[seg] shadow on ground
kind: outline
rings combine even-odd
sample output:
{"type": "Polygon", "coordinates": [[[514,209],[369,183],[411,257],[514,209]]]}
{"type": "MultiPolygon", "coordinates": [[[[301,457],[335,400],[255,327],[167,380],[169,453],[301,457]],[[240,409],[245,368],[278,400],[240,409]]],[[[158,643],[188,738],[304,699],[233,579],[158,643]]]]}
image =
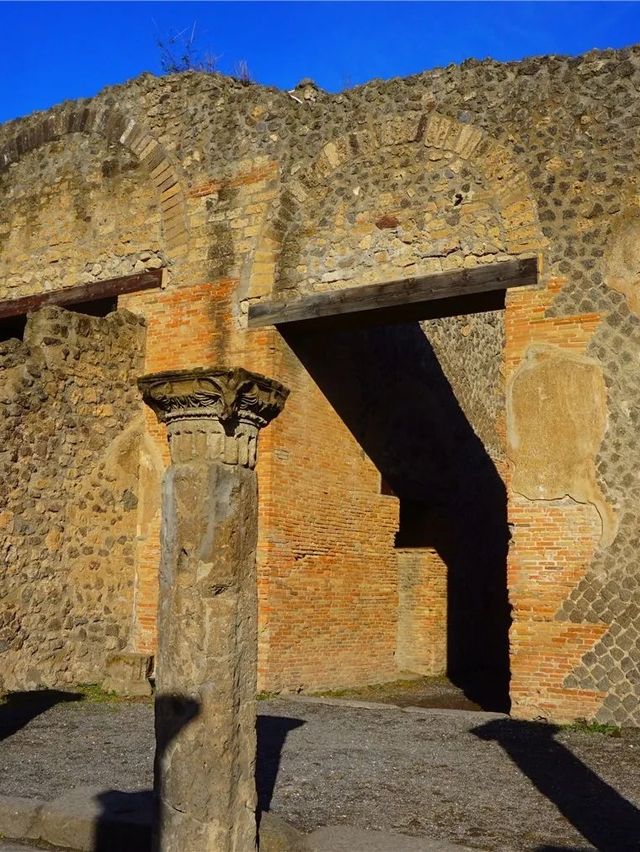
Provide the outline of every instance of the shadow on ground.
{"type": "MultiPolygon", "coordinates": [[[[637,852],[640,848],[640,810],[604,781],[562,744],[555,740],[555,735],[560,729],[554,725],[512,720],[491,721],[473,729],[472,733],[480,739],[497,742],[513,762],[589,843],[601,852],[637,852]]],[[[561,848],[547,845],[536,847],[535,852],[555,852],[561,848]]],[[[572,852],[566,847],[560,847],[566,852],[572,852]]],[[[579,846],[573,852],[583,852],[579,846]]]]}
{"type": "Polygon", "coordinates": [[[35,691],[9,693],[0,704],[0,741],[10,737],[26,726],[35,718],[60,703],[81,701],[85,698],[82,694],[55,690],[33,690],[35,691]]]}
{"type": "Polygon", "coordinates": [[[257,750],[256,783],[258,798],[258,812],[269,811],[280,764],[282,751],[289,732],[305,724],[303,720],[289,717],[271,716],[258,716],[257,723],[257,750]]]}
{"type": "Polygon", "coordinates": [[[153,847],[152,827],[155,809],[155,799],[152,791],[125,792],[115,790],[110,790],[95,796],[101,812],[96,820],[93,852],[150,852],[153,847]]]}
{"type": "MultiPolygon", "coordinates": [[[[94,852],[150,852],[161,848],[161,822],[154,836],[151,829],[157,804],[152,791],[127,792],[109,790],[95,797],[100,809],[96,822],[93,848],[94,852]]],[[[302,719],[274,716],[257,716],[257,753],[256,782],[258,798],[258,826],[262,812],[269,811],[280,764],[282,750],[287,736],[290,731],[304,724],[302,719]]],[[[167,734],[159,741],[155,771],[158,776],[161,757],[175,737],[197,717],[200,709],[196,701],[179,696],[162,696],[156,700],[156,718],[163,716],[162,730],[167,734]]]]}

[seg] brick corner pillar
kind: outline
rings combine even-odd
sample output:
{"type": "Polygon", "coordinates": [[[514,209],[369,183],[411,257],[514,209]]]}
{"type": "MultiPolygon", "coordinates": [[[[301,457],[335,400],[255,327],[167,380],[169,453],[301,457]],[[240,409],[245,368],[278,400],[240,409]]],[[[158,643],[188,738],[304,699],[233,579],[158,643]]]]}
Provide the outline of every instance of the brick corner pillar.
{"type": "Polygon", "coordinates": [[[255,560],[257,533],[257,483],[255,469],[258,432],[282,410],[288,392],[281,384],[240,368],[204,368],[144,376],[138,382],[145,401],[167,427],[172,462],[164,477],[158,625],[155,788],[158,800],[155,848],[166,852],[247,852],[256,848],[256,791],[255,787],[256,731],[257,588],[255,560]]]}

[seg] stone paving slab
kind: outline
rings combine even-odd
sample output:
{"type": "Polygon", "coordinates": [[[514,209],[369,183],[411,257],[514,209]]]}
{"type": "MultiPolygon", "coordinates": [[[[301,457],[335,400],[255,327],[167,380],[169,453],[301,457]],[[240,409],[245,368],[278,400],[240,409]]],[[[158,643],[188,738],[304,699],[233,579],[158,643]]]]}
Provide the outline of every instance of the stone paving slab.
{"type": "Polygon", "coordinates": [[[152,811],[151,795],[143,793],[124,793],[92,787],[79,787],[51,800],[33,798],[0,796],[0,837],[11,840],[20,840],[48,844],[52,847],[75,850],[79,852],[92,852],[98,848],[101,852],[111,849],[121,852],[144,852],[150,848],[149,839],[152,811]]]}
{"type": "Polygon", "coordinates": [[[12,796],[0,796],[0,836],[11,839],[30,840],[39,840],[40,830],[39,826],[40,815],[44,802],[37,798],[32,798],[12,796]]]}
{"type": "MultiPolygon", "coordinates": [[[[66,852],[145,852],[150,849],[150,834],[152,815],[152,800],[149,794],[119,794],[90,787],[75,789],[52,801],[14,797],[0,797],[0,837],[0,852],[31,852],[44,846],[23,845],[20,840],[31,841],[66,852]]],[[[472,852],[469,848],[435,840],[345,826],[326,826],[304,836],[276,816],[268,813],[261,817],[260,852],[472,852]]]]}
{"type": "MultiPolygon", "coordinates": [[[[121,794],[83,786],[49,802],[17,797],[0,797],[0,835],[11,840],[0,840],[0,852],[31,852],[44,847],[21,844],[19,840],[30,840],[68,852],[106,852],[111,849],[120,852],[143,852],[150,849],[151,795],[121,794]]],[[[370,831],[348,826],[328,826],[320,828],[305,837],[274,815],[263,813],[261,821],[261,852],[464,852],[469,848],[438,841],[378,831],[370,831]]]]}
{"type": "MultiPolygon", "coordinates": [[[[9,848],[25,848],[14,844],[18,841],[32,841],[48,849],[52,848],[69,852],[148,852],[151,848],[151,832],[153,809],[153,798],[150,792],[129,793],[86,786],[76,788],[55,799],[48,801],[35,798],[0,796],[0,852],[5,852],[3,843],[9,848]]],[[[315,852],[303,835],[276,815],[265,813],[260,818],[260,852],[315,852]]]]}

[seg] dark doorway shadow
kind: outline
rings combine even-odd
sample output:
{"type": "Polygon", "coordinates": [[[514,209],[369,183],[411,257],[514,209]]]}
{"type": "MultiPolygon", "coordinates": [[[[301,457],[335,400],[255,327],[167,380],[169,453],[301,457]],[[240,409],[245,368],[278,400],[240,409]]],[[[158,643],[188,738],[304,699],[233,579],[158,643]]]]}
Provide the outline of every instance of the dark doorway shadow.
{"type": "Polygon", "coordinates": [[[506,579],[506,564],[509,538],[505,487],[493,463],[462,410],[430,344],[419,323],[340,330],[318,321],[279,326],[284,338],[378,470],[385,485],[400,501],[401,526],[398,546],[434,547],[448,567],[447,675],[473,702],[488,710],[509,711],[509,660],[508,633],[511,621],[506,579]]]}
{"type": "Polygon", "coordinates": [[[9,693],[0,705],[0,741],[8,738],[24,727],[35,718],[60,703],[82,701],[84,696],[78,693],[53,690],[35,690],[9,693]]]}
{"type": "Polygon", "coordinates": [[[269,811],[280,764],[283,747],[289,732],[305,724],[303,720],[295,718],[263,715],[259,715],[257,719],[257,745],[256,784],[258,799],[258,815],[265,811],[269,811]]]}
{"type": "MultiPolygon", "coordinates": [[[[512,761],[557,808],[585,839],[601,852],[637,852],[640,847],[640,811],[554,738],[559,728],[552,725],[512,720],[491,721],[471,731],[479,739],[497,741],[512,761]]],[[[550,852],[561,848],[553,845],[536,846],[536,852],[550,852]]]]}
{"type": "MultiPolygon", "coordinates": [[[[148,852],[161,849],[161,822],[158,801],[153,791],[126,792],[115,790],[109,790],[96,796],[102,810],[96,822],[93,852],[148,852]]],[[[156,750],[154,764],[154,785],[156,792],[161,789],[160,769],[162,758],[169,745],[200,713],[200,705],[195,699],[181,695],[157,695],[155,701],[156,750]]]]}

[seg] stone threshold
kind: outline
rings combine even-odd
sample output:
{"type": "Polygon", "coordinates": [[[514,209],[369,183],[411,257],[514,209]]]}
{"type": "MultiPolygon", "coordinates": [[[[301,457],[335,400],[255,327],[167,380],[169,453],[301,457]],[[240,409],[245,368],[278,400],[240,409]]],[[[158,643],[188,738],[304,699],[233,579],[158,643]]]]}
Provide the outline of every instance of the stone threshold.
{"type": "MultiPolygon", "coordinates": [[[[67,852],[103,852],[108,849],[123,852],[151,852],[151,827],[153,808],[153,795],[148,791],[128,793],[91,787],[79,787],[49,801],[36,798],[0,796],[0,839],[37,844],[40,848],[63,850],[67,852]]],[[[465,847],[427,838],[365,830],[350,826],[324,826],[305,836],[276,815],[267,812],[260,816],[260,852],[483,852],[465,847]]]]}
{"type": "Polygon", "coordinates": [[[406,713],[427,716],[448,716],[475,722],[485,722],[512,718],[507,714],[498,712],[448,708],[435,708],[412,706],[403,706],[388,702],[376,702],[363,700],[339,698],[327,696],[310,696],[299,694],[284,694],[271,697],[275,700],[282,699],[288,701],[312,704],[321,704],[338,707],[344,707],[367,710],[395,710],[406,713]]]}

